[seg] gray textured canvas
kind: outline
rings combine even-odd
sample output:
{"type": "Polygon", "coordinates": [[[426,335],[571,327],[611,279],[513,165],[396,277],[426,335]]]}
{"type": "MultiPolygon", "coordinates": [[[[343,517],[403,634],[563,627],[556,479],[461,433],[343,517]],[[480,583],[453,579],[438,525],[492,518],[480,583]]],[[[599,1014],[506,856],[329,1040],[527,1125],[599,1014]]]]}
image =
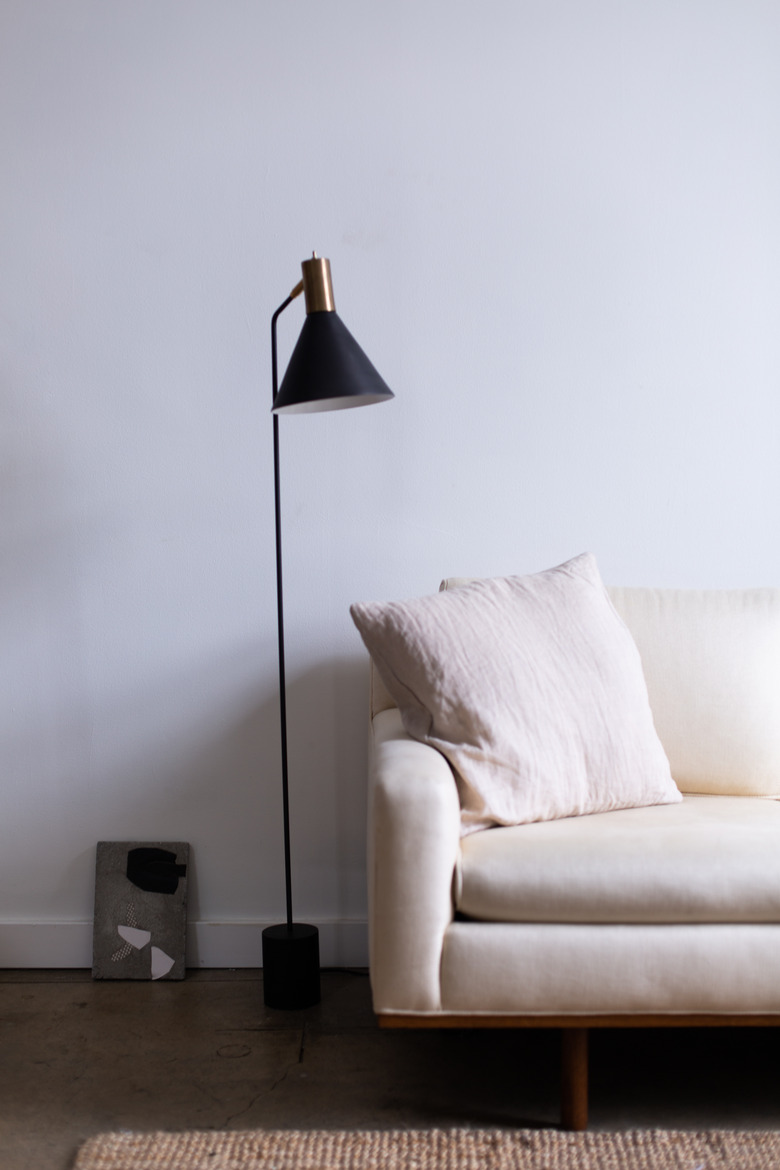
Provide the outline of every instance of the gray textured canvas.
{"type": "Polygon", "coordinates": [[[185,975],[186,900],[189,844],[181,842],[99,842],[97,846],[92,974],[94,979],[183,979],[185,975]]]}

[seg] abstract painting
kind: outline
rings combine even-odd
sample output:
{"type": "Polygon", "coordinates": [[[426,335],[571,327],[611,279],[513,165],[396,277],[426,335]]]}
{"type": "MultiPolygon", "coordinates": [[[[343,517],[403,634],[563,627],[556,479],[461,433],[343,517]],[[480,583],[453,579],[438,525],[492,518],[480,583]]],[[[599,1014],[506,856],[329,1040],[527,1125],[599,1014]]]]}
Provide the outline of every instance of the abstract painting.
{"type": "Polygon", "coordinates": [[[96,853],[96,870],[92,976],[96,979],[176,980],[185,977],[186,901],[189,844],[181,842],[98,842],[96,853]]]}

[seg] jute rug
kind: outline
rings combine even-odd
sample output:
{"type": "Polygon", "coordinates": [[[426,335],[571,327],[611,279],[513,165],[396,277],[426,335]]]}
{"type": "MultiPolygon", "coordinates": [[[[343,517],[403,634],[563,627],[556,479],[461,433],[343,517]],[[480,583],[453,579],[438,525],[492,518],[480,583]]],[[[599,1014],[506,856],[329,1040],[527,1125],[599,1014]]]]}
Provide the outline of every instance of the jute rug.
{"type": "Polygon", "coordinates": [[[780,1167],[780,1132],[699,1132],[638,1130],[615,1133],[576,1134],[554,1130],[437,1130],[429,1131],[277,1131],[160,1133],[103,1135],[89,1140],[81,1149],[73,1170],[576,1170],[773,1170],[780,1167]]]}

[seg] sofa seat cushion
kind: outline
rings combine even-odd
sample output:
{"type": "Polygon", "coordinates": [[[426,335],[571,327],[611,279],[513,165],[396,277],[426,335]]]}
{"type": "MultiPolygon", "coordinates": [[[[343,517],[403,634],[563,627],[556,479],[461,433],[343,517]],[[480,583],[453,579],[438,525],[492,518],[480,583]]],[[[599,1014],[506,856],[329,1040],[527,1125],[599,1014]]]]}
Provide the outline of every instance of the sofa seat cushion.
{"type": "Polygon", "coordinates": [[[686,796],[681,803],[615,811],[481,831],[463,839],[455,882],[456,909],[469,918],[497,922],[669,924],[678,923],[780,923],[780,802],[760,797],[686,796]]]}

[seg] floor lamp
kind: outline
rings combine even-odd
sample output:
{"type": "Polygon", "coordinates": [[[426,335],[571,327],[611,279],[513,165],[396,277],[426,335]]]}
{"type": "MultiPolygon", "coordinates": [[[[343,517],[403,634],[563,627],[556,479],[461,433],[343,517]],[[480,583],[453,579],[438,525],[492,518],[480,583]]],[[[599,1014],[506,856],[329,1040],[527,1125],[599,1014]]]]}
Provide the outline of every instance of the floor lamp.
{"type": "Polygon", "coordinates": [[[264,1001],[272,1008],[302,1009],[320,1001],[319,952],[318,928],[293,921],[291,881],[290,836],[282,570],[278,415],[343,409],[387,401],[394,396],[335,312],[329,260],[314,255],[302,263],[302,279],[272,316],[272,350],[273,428],[279,681],[286,908],[286,923],[265,928],[262,933],[264,1001]],[[302,291],[305,298],[306,318],[280,387],[277,387],[277,318],[302,291]]]}

